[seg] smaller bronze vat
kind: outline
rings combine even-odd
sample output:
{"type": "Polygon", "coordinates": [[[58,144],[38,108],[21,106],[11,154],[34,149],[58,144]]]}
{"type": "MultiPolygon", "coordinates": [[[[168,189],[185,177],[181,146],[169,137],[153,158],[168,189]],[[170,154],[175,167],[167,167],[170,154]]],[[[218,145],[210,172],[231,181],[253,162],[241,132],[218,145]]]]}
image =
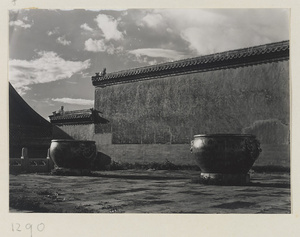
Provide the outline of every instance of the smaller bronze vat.
{"type": "Polygon", "coordinates": [[[81,169],[90,169],[92,163],[96,157],[97,153],[96,144],[95,146],[95,141],[72,140],[62,139],[57,139],[51,141],[50,152],[50,156],[53,161],[58,168],[81,169]]]}

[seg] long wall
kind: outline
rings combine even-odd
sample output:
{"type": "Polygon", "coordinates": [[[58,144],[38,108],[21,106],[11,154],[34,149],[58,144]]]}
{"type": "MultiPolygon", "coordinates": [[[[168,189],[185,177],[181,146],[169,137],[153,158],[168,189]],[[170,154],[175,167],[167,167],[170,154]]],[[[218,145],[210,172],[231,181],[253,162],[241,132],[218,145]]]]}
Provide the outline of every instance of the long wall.
{"type": "Polygon", "coordinates": [[[99,145],[100,149],[114,160],[126,162],[138,162],[165,161],[166,159],[179,164],[185,163],[190,165],[194,162],[189,152],[189,144],[195,134],[212,133],[250,133],[256,135],[262,145],[263,150],[256,164],[261,165],[272,165],[289,166],[289,138],[290,134],[289,127],[290,116],[289,97],[289,60],[269,63],[257,65],[212,71],[188,74],[114,85],[101,88],[96,86],[95,93],[95,108],[102,111],[104,117],[111,121],[109,125],[96,125],[96,133],[112,133],[112,145],[99,145]]]}
{"type": "Polygon", "coordinates": [[[104,112],[103,116],[110,121],[110,125],[106,127],[102,125],[96,126],[96,133],[112,132],[113,136],[112,140],[114,144],[185,144],[190,142],[194,134],[211,133],[240,133],[246,131],[257,135],[261,142],[267,144],[289,144],[289,65],[288,61],[283,61],[252,66],[182,75],[149,80],[145,81],[114,85],[102,88],[95,88],[95,108],[104,112]]]}

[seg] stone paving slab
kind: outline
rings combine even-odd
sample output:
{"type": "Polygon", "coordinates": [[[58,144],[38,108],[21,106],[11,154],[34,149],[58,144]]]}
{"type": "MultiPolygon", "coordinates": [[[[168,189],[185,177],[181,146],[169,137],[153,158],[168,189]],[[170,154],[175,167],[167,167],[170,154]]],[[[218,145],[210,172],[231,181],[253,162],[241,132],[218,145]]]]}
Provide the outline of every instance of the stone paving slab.
{"type": "Polygon", "coordinates": [[[286,173],[251,173],[251,183],[246,186],[220,186],[200,184],[196,181],[200,171],[181,171],[125,170],[123,171],[97,172],[92,176],[58,176],[42,174],[32,174],[10,175],[10,212],[29,212],[76,213],[248,213],[291,213],[290,175],[286,173]]]}

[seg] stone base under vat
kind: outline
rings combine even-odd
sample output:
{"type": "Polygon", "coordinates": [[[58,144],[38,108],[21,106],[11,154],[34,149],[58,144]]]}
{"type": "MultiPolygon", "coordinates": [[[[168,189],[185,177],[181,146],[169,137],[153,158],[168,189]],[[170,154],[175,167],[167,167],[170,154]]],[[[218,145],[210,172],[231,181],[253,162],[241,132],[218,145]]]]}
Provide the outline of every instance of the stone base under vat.
{"type": "Polygon", "coordinates": [[[91,171],[87,169],[73,169],[67,168],[55,167],[51,172],[51,174],[55,175],[68,176],[79,176],[90,175],[91,173],[91,171]]]}
{"type": "Polygon", "coordinates": [[[201,173],[200,175],[200,179],[201,183],[205,184],[216,185],[246,185],[250,183],[250,175],[248,174],[233,174],[213,173],[201,173]]]}

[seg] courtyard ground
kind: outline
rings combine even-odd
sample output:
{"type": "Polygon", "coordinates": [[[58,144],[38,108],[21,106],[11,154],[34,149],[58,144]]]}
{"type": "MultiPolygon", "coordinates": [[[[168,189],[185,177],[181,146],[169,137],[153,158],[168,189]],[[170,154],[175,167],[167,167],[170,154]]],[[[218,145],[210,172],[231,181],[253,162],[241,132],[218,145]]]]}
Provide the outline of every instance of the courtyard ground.
{"type": "Polygon", "coordinates": [[[113,171],[93,172],[92,176],[62,176],[46,174],[28,174],[10,175],[10,212],[31,212],[54,213],[250,213],[291,213],[290,177],[289,173],[251,173],[251,184],[244,186],[225,186],[207,185],[199,183],[199,171],[179,170],[175,171],[159,170],[119,170],[113,171]]]}

